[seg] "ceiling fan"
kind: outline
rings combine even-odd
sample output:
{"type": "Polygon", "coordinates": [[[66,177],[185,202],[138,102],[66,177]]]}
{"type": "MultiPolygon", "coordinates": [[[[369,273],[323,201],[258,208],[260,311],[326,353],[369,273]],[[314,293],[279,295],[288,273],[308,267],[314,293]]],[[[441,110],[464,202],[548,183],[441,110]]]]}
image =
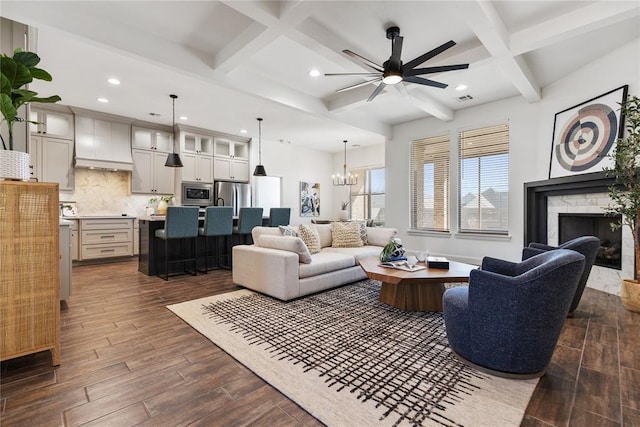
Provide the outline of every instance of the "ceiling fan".
{"type": "Polygon", "coordinates": [[[416,67],[457,44],[453,40],[449,41],[434,49],[404,64],[401,60],[403,38],[400,34],[400,28],[395,26],[386,29],[386,37],[392,41],[392,53],[388,60],[384,62],[382,66],[349,50],[343,50],[344,53],[359,60],[366,66],[374,70],[376,72],[364,73],[325,73],[324,76],[333,76],[356,75],[375,78],[337,90],[337,93],[363,86],[372,83],[381,82],[366,101],[369,102],[382,92],[386,85],[394,85],[402,81],[445,89],[447,84],[417,76],[463,69],[467,69],[470,64],[463,64],[417,68],[416,67]]]}

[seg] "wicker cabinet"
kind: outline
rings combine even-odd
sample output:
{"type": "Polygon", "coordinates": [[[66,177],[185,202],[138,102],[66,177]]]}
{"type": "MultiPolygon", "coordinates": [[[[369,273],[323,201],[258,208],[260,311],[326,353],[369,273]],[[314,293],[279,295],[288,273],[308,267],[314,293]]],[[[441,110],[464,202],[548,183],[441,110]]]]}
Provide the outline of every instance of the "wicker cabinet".
{"type": "Polygon", "coordinates": [[[0,189],[0,301],[0,361],[51,349],[53,365],[60,365],[60,333],[59,270],[60,266],[59,237],[59,210],[58,183],[32,183],[1,181],[0,189]]]}

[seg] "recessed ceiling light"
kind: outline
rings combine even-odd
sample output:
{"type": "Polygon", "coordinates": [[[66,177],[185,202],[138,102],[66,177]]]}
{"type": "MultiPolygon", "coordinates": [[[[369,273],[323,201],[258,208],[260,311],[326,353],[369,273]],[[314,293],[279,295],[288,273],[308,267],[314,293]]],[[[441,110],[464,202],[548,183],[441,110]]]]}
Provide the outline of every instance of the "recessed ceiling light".
{"type": "Polygon", "coordinates": [[[247,130],[246,129],[242,129],[241,128],[240,133],[247,133],[247,130]]]}
{"type": "Polygon", "coordinates": [[[120,85],[120,83],[121,83],[119,79],[113,77],[108,79],[108,83],[110,83],[112,85],[120,85]]]}
{"type": "Polygon", "coordinates": [[[184,121],[188,120],[188,117],[186,116],[179,116],[179,120],[183,120],[184,121]]]}
{"type": "Polygon", "coordinates": [[[97,101],[103,103],[108,103],[109,101],[108,99],[103,97],[99,97],[98,99],[97,97],[97,101]]]}
{"type": "Polygon", "coordinates": [[[459,84],[455,89],[459,91],[461,91],[467,89],[467,85],[463,84],[459,84]]]}
{"type": "Polygon", "coordinates": [[[320,71],[316,69],[312,69],[309,71],[309,75],[312,77],[317,77],[321,75],[320,71]]]}

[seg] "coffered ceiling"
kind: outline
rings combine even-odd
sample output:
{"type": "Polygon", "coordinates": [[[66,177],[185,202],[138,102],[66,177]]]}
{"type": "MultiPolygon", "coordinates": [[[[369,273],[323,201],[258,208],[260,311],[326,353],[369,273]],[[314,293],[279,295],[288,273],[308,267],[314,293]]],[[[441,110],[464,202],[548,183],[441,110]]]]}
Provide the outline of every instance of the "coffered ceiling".
{"type": "Polygon", "coordinates": [[[450,122],[458,110],[518,95],[533,103],[540,101],[543,88],[583,65],[640,36],[640,1],[181,1],[1,1],[0,15],[37,28],[37,50],[43,59],[41,65],[55,77],[51,83],[33,85],[42,95],[59,94],[65,104],[166,124],[171,124],[171,93],[177,93],[176,114],[188,116],[189,125],[240,135],[244,128],[248,137],[257,137],[257,117],[263,117],[263,140],[280,141],[330,152],[340,152],[345,138],[352,144],[366,145],[381,143],[391,136],[392,125],[430,116],[450,122]],[[364,81],[360,76],[310,77],[309,71],[316,68],[321,73],[370,72],[365,66],[342,52],[346,48],[381,65],[390,56],[392,43],[384,36],[387,26],[399,26],[404,40],[402,56],[404,63],[452,39],[458,45],[426,62],[424,66],[470,63],[469,69],[432,75],[428,78],[450,85],[445,89],[402,83],[406,91],[390,85],[371,102],[365,102],[375,87],[372,83],[342,93],[335,90],[364,81]],[[118,87],[107,84],[107,78],[114,76],[122,81],[118,87]],[[97,103],[97,97],[107,97],[108,104],[97,103]],[[464,90],[455,90],[460,83],[468,87],[464,90]]]}

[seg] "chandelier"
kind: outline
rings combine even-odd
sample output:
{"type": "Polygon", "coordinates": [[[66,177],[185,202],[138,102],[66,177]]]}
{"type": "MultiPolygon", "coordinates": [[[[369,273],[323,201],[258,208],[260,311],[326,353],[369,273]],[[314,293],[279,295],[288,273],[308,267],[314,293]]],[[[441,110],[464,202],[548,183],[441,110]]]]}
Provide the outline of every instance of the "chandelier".
{"type": "Polygon", "coordinates": [[[353,175],[347,173],[346,149],[347,145],[347,140],[344,140],[344,154],[343,175],[337,174],[332,175],[333,186],[343,186],[350,185],[348,186],[356,185],[358,181],[358,177],[357,174],[353,175]]]}

